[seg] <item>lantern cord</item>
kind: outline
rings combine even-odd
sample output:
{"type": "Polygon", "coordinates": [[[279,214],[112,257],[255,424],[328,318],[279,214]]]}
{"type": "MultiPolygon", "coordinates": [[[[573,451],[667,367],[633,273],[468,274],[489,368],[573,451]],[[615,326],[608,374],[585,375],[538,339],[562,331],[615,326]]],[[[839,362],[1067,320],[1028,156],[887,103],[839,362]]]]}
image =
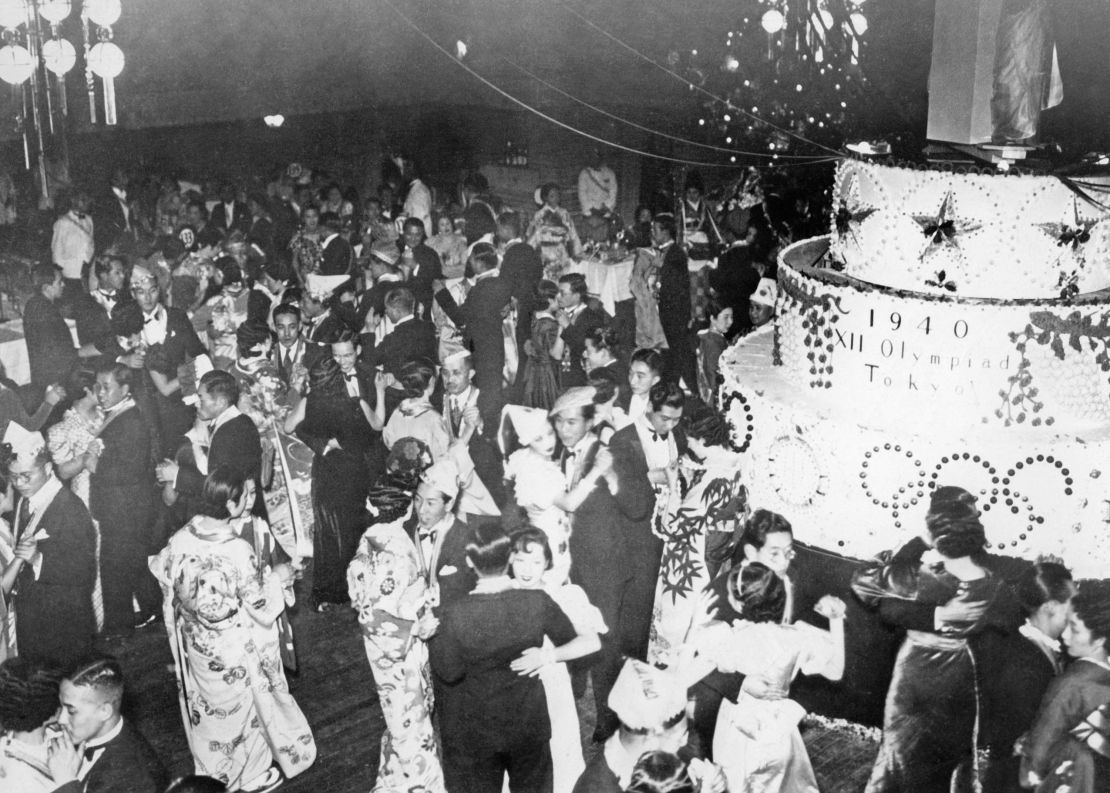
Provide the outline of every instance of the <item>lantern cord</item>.
{"type": "Polygon", "coordinates": [[[659,131],[622,117],[605,110],[564,90],[540,77],[526,68],[503,56],[499,56],[501,60],[547,88],[601,115],[644,132],[686,145],[738,156],[774,159],[809,160],[820,160],[825,161],[830,158],[826,155],[774,155],[762,152],[740,150],[702,143],[659,131]]]}
{"type": "MultiPolygon", "coordinates": [[[[409,27],[457,65],[488,87],[513,103],[541,118],[557,126],[598,143],[644,157],[697,167],[735,169],[742,166],[738,163],[721,163],[690,160],[653,153],[608,140],[572,126],[539,110],[501,88],[458,59],[449,51],[437,42],[406,15],[390,0],[380,0],[390,9],[409,27]]],[[[839,152],[835,152],[837,160],[843,157],[839,152]]],[[[835,158],[830,158],[820,162],[830,161],[835,158]]],[[[817,164],[817,162],[808,162],[805,164],[817,164]]]]}
{"type": "Polygon", "coordinates": [[[841,152],[811,140],[793,131],[770,122],[697,85],[628,44],[597,25],[561,0],[552,1],[588,26],[618,45],[694,90],[757,122],[783,133],[804,143],[825,151],[839,158],[844,157],[841,152]]]}

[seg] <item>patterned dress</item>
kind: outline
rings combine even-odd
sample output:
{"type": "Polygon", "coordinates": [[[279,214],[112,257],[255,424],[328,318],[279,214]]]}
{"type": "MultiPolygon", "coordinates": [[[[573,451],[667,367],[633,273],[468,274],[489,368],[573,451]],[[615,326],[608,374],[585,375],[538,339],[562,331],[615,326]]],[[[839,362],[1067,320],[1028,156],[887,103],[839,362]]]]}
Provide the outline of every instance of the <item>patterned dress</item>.
{"type": "Polygon", "coordinates": [[[293,237],[288,248],[293,252],[294,262],[299,271],[303,275],[318,271],[323,257],[323,251],[320,232],[310,233],[301,228],[293,237]]]}
{"type": "Polygon", "coordinates": [[[317,751],[309,724],[290,692],[282,668],[276,619],[286,607],[281,582],[258,567],[252,547],[229,526],[207,531],[196,518],[176,533],[150,567],[162,586],[171,648],[177,666],[180,705],[196,773],[215,777],[234,790],[263,774],[276,762],[287,778],[295,777],[313,764],[317,751]],[[247,612],[250,605],[269,626],[262,626],[247,612]]]}
{"type": "Polygon", "coordinates": [[[446,793],[436,737],[431,718],[433,698],[426,643],[415,635],[416,621],[428,605],[427,573],[415,545],[398,521],[372,526],[362,535],[357,553],[348,568],[348,586],[352,603],[356,609],[386,726],[381,741],[379,770],[373,791],[383,793],[446,793]]]}
{"type": "Polygon", "coordinates": [[[534,214],[526,233],[526,242],[540,252],[544,268],[544,279],[557,281],[571,263],[571,258],[579,256],[581,252],[581,243],[574,223],[568,211],[562,207],[552,207],[545,204],[534,214]]]}

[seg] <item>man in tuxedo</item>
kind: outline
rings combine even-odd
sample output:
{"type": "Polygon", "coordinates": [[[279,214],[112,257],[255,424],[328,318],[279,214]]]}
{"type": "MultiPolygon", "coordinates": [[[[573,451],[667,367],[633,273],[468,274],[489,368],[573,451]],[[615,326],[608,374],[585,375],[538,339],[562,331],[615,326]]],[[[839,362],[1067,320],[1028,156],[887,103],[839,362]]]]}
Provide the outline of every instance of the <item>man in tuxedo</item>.
{"type": "Polygon", "coordinates": [[[320,275],[312,272],[306,278],[305,288],[301,301],[302,326],[303,337],[307,346],[303,364],[311,370],[312,365],[322,357],[326,356],[331,339],[339,335],[348,325],[344,310],[338,305],[337,297],[340,289],[351,280],[347,275],[320,275]]]}
{"type": "Polygon", "coordinates": [[[678,426],[683,414],[685,396],[676,383],[664,381],[651,387],[649,410],[640,418],[614,434],[609,444],[618,483],[615,495],[625,546],[624,567],[631,576],[621,607],[620,631],[621,651],[627,655],[645,661],[663,544],[653,533],[651,523],[657,493],[667,487],[677,488],[677,464],[687,447],[685,434],[678,426]]]}
{"type": "MultiPolygon", "coordinates": [[[[756,237],[756,230],[745,221],[736,228],[739,222],[730,216],[729,221],[724,226],[723,233],[728,246],[719,258],[717,267],[708,270],[708,284],[722,304],[733,308],[733,322],[728,334],[730,338],[748,331],[751,327],[749,316],[749,303],[751,296],[757,289],[761,275],[752,258],[752,245],[756,237]]],[[[747,212],[741,211],[746,218],[747,212]]]]}
{"type": "Polygon", "coordinates": [[[509,282],[512,296],[516,299],[517,315],[517,334],[518,348],[523,349],[525,341],[530,338],[532,317],[536,298],[535,290],[543,276],[543,265],[539,254],[534,248],[523,241],[520,216],[515,212],[503,212],[497,219],[497,237],[501,245],[502,259],[499,276],[509,282]]]}
{"type": "Polygon", "coordinates": [[[494,436],[497,424],[487,425],[482,418],[479,407],[481,396],[479,389],[473,385],[474,373],[469,352],[462,351],[444,358],[441,370],[444,394],[442,415],[445,429],[453,447],[457,445],[466,447],[461,452],[467,454],[477,476],[477,483],[471,479],[460,495],[456,511],[462,514],[495,514],[505,498],[502,457],[494,436]]]}
{"type": "Polygon", "coordinates": [[[234,185],[227,183],[220,188],[220,200],[213,209],[211,213],[210,223],[225,236],[234,231],[240,231],[245,234],[249,229],[251,220],[249,210],[245,202],[237,201],[236,196],[237,191],[234,185]]]}
{"type": "Polygon", "coordinates": [[[216,247],[222,243],[226,233],[226,229],[222,228],[210,220],[208,210],[202,201],[196,200],[188,202],[186,206],[186,217],[188,225],[193,229],[196,244],[199,248],[216,247]]]}
{"type": "Polygon", "coordinates": [[[157,349],[158,357],[156,361],[146,362],[144,354],[140,356],[151,370],[152,378],[156,373],[166,380],[168,394],[157,388],[153,389],[154,404],[157,412],[162,444],[161,454],[172,454],[178,447],[185,434],[192,426],[195,413],[192,407],[185,404],[178,376],[179,368],[198,357],[207,355],[207,351],[198,337],[190,319],[182,308],[163,306],[159,284],[149,269],[137,265],[131,269],[131,292],[142,314],[142,326],[141,339],[149,356],[157,349]]]}
{"type": "Polygon", "coordinates": [[[561,464],[567,483],[566,504],[572,527],[569,543],[571,559],[571,581],[583,589],[594,606],[598,608],[609,630],[601,636],[601,650],[591,664],[575,663],[576,689],[584,689],[586,673],[591,676],[597,716],[595,740],[603,740],[617,728],[617,719],[608,705],[608,696],[621,666],[620,609],[630,579],[625,564],[625,536],[618,519],[619,513],[613,494],[617,487],[610,454],[591,431],[595,418],[594,388],[574,386],[558,398],[551,411],[555,430],[563,448],[561,464]]]}
{"type": "Polygon", "coordinates": [[[350,243],[342,236],[342,222],[338,214],[333,212],[324,212],[320,218],[320,224],[324,231],[324,238],[322,246],[322,259],[319,269],[319,274],[327,276],[340,275],[349,276],[355,257],[350,243]]]}
{"type": "Polygon", "coordinates": [[[473,351],[475,382],[479,390],[479,411],[486,426],[493,427],[498,425],[503,404],[503,372],[505,361],[505,343],[503,331],[503,320],[511,299],[511,284],[499,277],[497,253],[491,244],[479,243],[473,247],[468,264],[474,274],[475,282],[462,306],[457,305],[447,289],[440,289],[436,294],[436,301],[455,325],[463,330],[473,351]]]}
{"type": "Polygon", "coordinates": [[[301,333],[301,313],[298,307],[290,303],[284,303],[273,310],[273,321],[278,343],[271,348],[271,357],[283,381],[288,384],[293,382],[298,366],[303,367],[306,348],[306,342],[301,333]]]}
{"type": "Polygon", "coordinates": [[[692,343],[691,330],[692,325],[689,270],[687,256],[684,250],[675,243],[675,220],[673,215],[665,213],[656,216],[652,225],[653,242],[663,255],[659,276],[659,311],[660,321],[668,347],[666,358],[666,377],[676,382],[684,381],[686,389],[693,393],[697,393],[697,374],[695,349],[692,343]]]}
{"type": "Polygon", "coordinates": [[[542,683],[538,676],[517,673],[511,664],[521,656],[526,657],[542,648],[546,636],[558,648],[576,637],[572,623],[546,592],[514,588],[508,576],[511,541],[497,521],[473,528],[465,559],[478,578],[471,594],[443,607],[438,630],[429,643],[430,662],[437,681],[437,706],[440,716],[445,778],[448,789],[478,793],[501,793],[507,772],[510,790],[549,793],[552,789],[551,727],[542,683]]]}
{"type": "Polygon", "coordinates": [[[101,657],[78,666],[61,684],[59,697],[61,704],[58,720],[68,739],[51,745],[48,754],[48,764],[58,793],[160,793],[169,782],[166,769],[146,739],[121,713],[124,685],[122,671],[116,659],[101,657]]]}
{"type": "Polygon", "coordinates": [[[78,356],[70,330],[59,308],[63,288],[62,271],[54,265],[40,264],[32,271],[32,283],[36,292],[25,304],[23,314],[23,325],[30,367],[31,383],[40,393],[50,384],[63,381],[77,362],[78,356]]]}
{"type": "Polygon", "coordinates": [[[152,532],[156,511],[154,498],[155,478],[151,449],[151,433],[131,394],[132,371],[122,363],[109,363],[98,369],[95,390],[98,401],[105,414],[104,424],[98,436],[102,444],[100,454],[90,453],[85,466],[90,470],[90,511],[101,527],[100,561],[104,608],[104,630],[106,634],[129,635],[134,628],[160,616],[161,599],[159,587],[145,563],[148,554],[157,552],[152,532]],[[140,612],[137,619],[132,608],[132,598],[139,604],[140,612]]]}
{"type": "Polygon", "coordinates": [[[431,316],[431,307],[433,296],[433,283],[443,279],[442,264],[438,253],[425,243],[426,236],[423,223],[419,218],[409,217],[404,221],[402,237],[396,242],[400,255],[399,261],[402,271],[407,273],[406,283],[415,296],[418,304],[421,308],[421,318],[428,321],[431,316]]]}
{"type": "Polygon", "coordinates": [[[135,230],[135,220],[132,216],[128,193],[129,176],[125,170],[117,168],[113,172],[110,182],[110,190],[97,199],[95,206],[94,237],[97,251],[104,251],[124,237],[134,238],[135,230]]]}
{"type": "Polygon", "coordinates": [[[602,326],[594,329],[592,333],[586,337],[583,355],[583,366],[592,378],[595,371],[604,370],[611,373],[616,383],[620,384],[622,390],[627,390],[629,368],[617,357],[618,349],[618,338],[614,329],[610,326],[602,326]]]}
{"type": "MultiPolygon", "coordinates": [[[[168,458],[157,466],[157,477],[159,482],[172,484],[175,491],[191,500],[200,499],[207,473],[222,465],[226,465],[259,484],[260,480],[262,451],[259,433],[252,420],[238,409],[239,393],[238,383],[230,373],[219,370],[211,370],[202,377],[198,388],[197,417],[209,425],[209,440],[206,458],[198,458],[195,462],[182,465],[168,458]]],[[[262,514],[265,508],[260,486],[256,491],[255,514],[262,514]]]]}
{"type": "Polygon", "coordinates": [[[420,357],[435,362],[437,350],[435,331],[431,323],[416,317],[414,311],[417,299],[412,290],[405,286],[396,286],[385,295],[384,306],[385,315],[394,327],[378,344],[363,352],[362,360],[372,368],[379,367],[396,378],[405,364],[420,357]]]}
{"type": "Polygon", "coordinates": [[[98,286],[88,294],[82,293],[73,305],[74,318],[77,326],[78,341],[83,353],[90,348],[101,354],[109,352],[112,348],[114,340],[111,324],[112,313],[117,306],[133,299],[123,289],[127,277],[126,264],[121,257],[99,257],[93,266],[98,286]]]}
{"type": "Polygon", "coordinates": [[[561,381],[563,387],[580,387],[586,384],[586,373],[583,367],[583,354],[585,350],[585,339],[597,328],[607,324],[607,316],[587,303],[587,284],[584,276],[576,272],[560,276],[558,301],[560,309],[556,318],[562,329],[561,336],[568,350],[565,360],[569,367],[564,365],[561,381]]]}
{"type": "Polygon", "coordinates": [[[476,579],[473,569],[466,564],[466,547],[470,540],[470,529],[467,524],[457,519],[452,511],[459,491],[459,469],[450,457],[445,457],[432,465],[423,474],[413,501],[413,517],[406,526],[416,545],[417,555],[420,560],[438,613],[446,606],[464,597],[473,589],[476,579]]]}
{"type": "Polygon", "coordinates": [[[10,422],[3,440],[13,448],[7,473],[19,496],[16,504],[14,529],[16,578],[12,590],[12,599],[19,616],[16,625],[16,638],[19,655],[35,662],[66,666],[91,651],[95,629],[92,596],[96,573],[96,536],[92,520],[83,502],[54,475],[49,454],[41,434],[28,432],[15,422],[10,422]]]}

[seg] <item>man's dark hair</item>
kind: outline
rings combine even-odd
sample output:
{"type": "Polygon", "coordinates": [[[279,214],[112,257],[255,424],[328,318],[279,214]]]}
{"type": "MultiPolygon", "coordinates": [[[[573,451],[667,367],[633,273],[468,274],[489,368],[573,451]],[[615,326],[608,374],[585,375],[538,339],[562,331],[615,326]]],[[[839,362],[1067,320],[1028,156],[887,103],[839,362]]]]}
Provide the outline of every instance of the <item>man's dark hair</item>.
{"type": "Polygon", "coordinates": [[[202,376],[198,388],[203,387],[209,395],[226,399],[228,406],[236,406],[239,399],[239,387],[235,378],[228,372],[220,370],[212,370],[202,376]]]}
{"type": "Polygon", "coordinates": [[[61,268],[51,263],[42,263],[34,267],[32,271],[32,283],[35,289],[38,290],[45,286],[53,284],[57,275],[62,273],[61,268]]]}
{"type": "Polygon", "coordinates": [[[572,292],[579,294],[584,301],[589,293],[585,276],[579,273],[569,273],[560,277],[558,283],[561,284],[568,284],[572,292]]]}
{"type": "Polygon", "coordinates": [[[655,383],[649,391],[649,400],[652,412],[657,412],[664,407],[668,407],[682,410],[685,406],[685,395],[680,387],[675,383],[668,380],[655,383]]]}
{"type": "Polygon", "coordinates": [[[596,350],[609,350],[615,357],[616,355],[618,342],[616,332],[609,326],[599,326],[592,331],[587,338],[596,350]]]}
{"type": "Polygon", "coordinates": [[[505,572],[508,566],[512,548],[511,540],[501,524],[499,517],[496,521],[480,522],[471,528],[470,537],[466,545],[466,557],[481,575],[495,575],[505,572]]]}
{"type": "Polygon", "coordinates": [[[384,300],[385,307],[400,311],[404,315],[413,313],[415,305],[415,298],[411,289],[402,286],[394,288],[387,293],[384,300]]]}
{"type": "Polygon", "coordinates": [[[333,232],[339,232],[342,228],[342,221],[338,213],[327,211],[320,214],[320,225],[333,232]]]}
{"type": "Polygon", "coordinates": [[[101,256],[96,258],[94,262],[94,271],[98,278],[102,278],[110,272],[111,266],[115,262],[119,262],[126,274],[127,270],[127,262],[122,256],[101,256]]]}
{"type": "Polygon", "coordinates": [[[490,243],[476,243],[470,254],[470,261],[474,264],[480,264],[480,270],[475,267],[475,274],[487,272],[494,269],[498,266],[499,262],[496,250],[490,243]]]}
{"type": "Polygon", "coordinates": [[[295,317],[298,322],[300,322],[301,314],[299,307],[291,303],[282,303],[273,310],[273,318],[276,322],[277,317],[281,315],[290,315],[295,317]]]}
{"type": "Polygon", "coordinates": [[[112,362],[103,364],[97,368],[97,375],[110,373],[115,381],[120,386],[127,386],[130,390],[133,386],[132,373],[129,367],[122,363],[114,361],[112,362]]]}
{"type": "Polygon", "coordinates": [[[90,687],[102,694],[108,702],[112,704],[113,709],[118,710],[122,702],[124,690],[124,680],[121,666],[115,658],[108,656],[101,656],[79,663],[66,678],[73,686],[82,687],[90,687]]]}
{"type": "Polygon", "coordinates": [[[676,234],[676,221],[674,215],[670,213],[659,213],[653,218],[653,222],[669,235],[671,239],[674,239],[676,234]]]}
{"type": "Polygon", "coordinates": [[[204,202],[199,200],[194,200],[187,202],[186,209],[190,209],[194,208],[198,209],[202,218],[207,219],[210,215],[204,202]]]}
{"type": "Polygon", "coordinates": [[[519,214],[513,211],[507,211],[500,214],[497,218],[497,223],[498,227],[509,232],[509,238],[516,238],[521,236],[521,220],[519,214]]]}
{"type": "Polygon", "coordinates": [[[422,220],[416,217],[407,217],[403,224],[403,230],[409,229],[410,227],[419,229],[426,234],[426,229],[422,220]]]}
{"type": "Polygon", "coordinates": [[[634,363],[642,363],[648,366],[650,370],[654,372],[658,375],[661,375],[664,367],[664,361],[662,356],[657,350],[650,348],[642,348],[635,351],[632,355],[630,361],[630,365],[634,363]]]}

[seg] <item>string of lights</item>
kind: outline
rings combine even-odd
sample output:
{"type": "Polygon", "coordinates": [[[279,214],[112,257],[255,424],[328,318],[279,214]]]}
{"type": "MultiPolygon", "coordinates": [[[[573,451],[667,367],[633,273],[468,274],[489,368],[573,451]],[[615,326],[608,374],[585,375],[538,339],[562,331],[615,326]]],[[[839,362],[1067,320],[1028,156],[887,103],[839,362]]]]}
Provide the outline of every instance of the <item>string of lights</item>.
{"type": "Polygon", "coordinates": [[[720,152],[731,155],[764,159],[787,159],[795,161],[810,161],[814,160],[829,161],[829,157],[825,155],[779,155],[728,148],[699,142],[650,128],[605,110],[564,90],[532,72],[525,67],[501,55],[501,60],[540,84],[564,97],[608,118],[644,132],[693,147],[720,152]]]}

